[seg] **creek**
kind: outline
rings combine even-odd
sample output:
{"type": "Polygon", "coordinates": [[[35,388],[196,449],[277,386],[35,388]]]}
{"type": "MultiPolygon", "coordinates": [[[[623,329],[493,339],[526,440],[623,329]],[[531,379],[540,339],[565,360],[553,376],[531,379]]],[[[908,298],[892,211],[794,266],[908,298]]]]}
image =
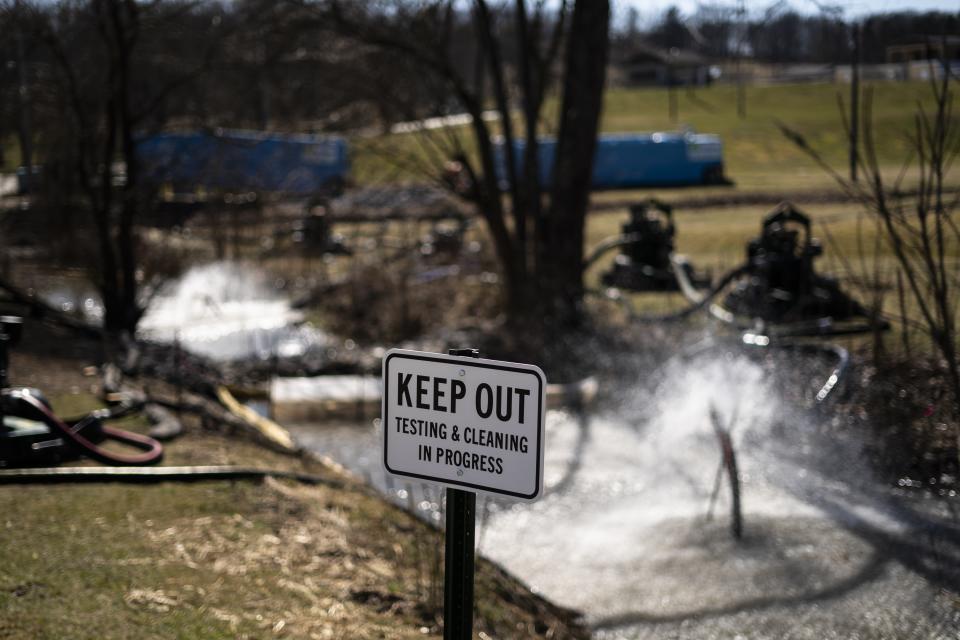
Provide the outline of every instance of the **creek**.
{"type": "MultiPolygon", "coordinates": [[[[606,381],[615,400],[587,413],[554,410],[547,413],[544,497],[535,503],[516,503],[483,495],[478,498],[478,549],[550,600],[582,611],[598,638],[925,638],[960,639],[960,525],[954,501],[935,500],[928,493],[889,486],[870,471],[860,435],[836,419],[799,412],[782,399],[766,366],[739,354],[714,351],[688,361],[675,360],[654,373],[661,380],[654,390],[639,380],[606,381]],[[738,460],[743,503],[744,538],[736,542],[729,532],[730,493],[726,483],[712,499],[722,457],[708,417],[712,405],[729,424],[738,460]]],[[[142,337],[179,342],[187,349],[218,360],[299,356],[328,344],[329,336],[303,322],[277,287],[254,268],[216,263],[192,269],[155,299],[141,325],[142,337]]],[[[378,419],[287,425],[303,446],[334,459],[363,477],[391,500],[436,523],[443,522],[443,490],[390,477],[381,467],[382,434],[378,419]]],[[[54,291],[47,298],[63,308],[79,309],[93,320],[102,312],[91,294],[54,291]]]]}
{"type": "MultiPolygon", "coordinates": [[[[478,552],[506,567],[546,598],[583,611],[597,638],[956,638],[960,625],[960,607],[947,590],[960,587],[960,525],[942,503],[886,486],[868,470],[860,440],[834,420],[816,421],[781,402],[766,370],[756,362],[733,354],[718,354],[691,362],[669,364],[655,393],[637,392],[641,385],[623,384],[617,405],[588,414],[552,410],[547,417],[544,497],[535,503],[515,503],[480,494],[478,501],[478,552]],[[730,492],[724,483],[707,518],[722,456],[708,418],[711,405],[729,422],[739,461],[745,532],[740,542],[730,536],[730,492]]],[[[373,422],[293,425],[292,432],[307,447],[336,459],[364,477],[388,497],[437,522],[442,522],[443,492],[429,485],[390,478],[382,469],[380,424],[373,422]]]]}

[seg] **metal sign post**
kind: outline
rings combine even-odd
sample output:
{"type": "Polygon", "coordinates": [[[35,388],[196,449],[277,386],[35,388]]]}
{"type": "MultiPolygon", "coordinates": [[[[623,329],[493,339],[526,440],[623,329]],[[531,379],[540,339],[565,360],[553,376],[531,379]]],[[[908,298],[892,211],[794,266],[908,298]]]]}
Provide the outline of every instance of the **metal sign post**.
{"type": "MultiPolygon", "coordinates": [[[[444,577],[444,640],[468,640],[472,638],[474,594],[475,558],[475,515],[476,493],[449,487],[446,492],[445,570],[444,577]]],[[[449,349],[448,354],[452,356],[479,357],[479,349],[449,349]]]]}
{"type": "Polygon", "coordinates": [[[459,489],[447,488],[446,493],[447,507],[446,520],[444,594],[444,640],[468,640],[472,639],[474,594],[475,552],[475,515],[476,493],[459,489]]]}
{"type": "Polygon", "coordinates": [[[472,639],[475,562],[475,490],[522,500],[535,500],[541,495],[543,483],[543,451],[546,378],[541,370],[533,365],[481,359],[476,349],[453,349],[446,355],[392,348],[384,358],[382,419],[384,440],[383,463],[388,473],[446,485],[445,587],[444,592],[444,640],[467,640],[472,639]]]}

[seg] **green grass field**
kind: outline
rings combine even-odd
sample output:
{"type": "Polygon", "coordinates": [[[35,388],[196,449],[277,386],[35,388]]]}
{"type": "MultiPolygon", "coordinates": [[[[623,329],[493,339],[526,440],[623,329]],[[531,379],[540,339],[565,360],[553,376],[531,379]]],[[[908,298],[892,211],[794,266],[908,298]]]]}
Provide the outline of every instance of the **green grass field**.
{"type": "MultiPolygon", "coordinates": [[[[804,84],[798,85],[752,86],[746,88],[747,117],[741,120],[736,113],[736,88],[731,85],[719,85],[707,88],[677,89],[678,119],[672,123],[668,111],[668,91],[663,88],[614,88],[607,91],[602,126],[604,132],[645,132],[690,127],[699,132],[720,134],[723,141],[727,174],[735,183],[734,191],[820,190],[834,186],[829,177],[779,132],[778,121],[803,134],[835,168],[844,171],[847,164],[847,144],[837,97],[849,103],[849,86],[844,84],[804,84]]],[[[353,178],[359,185],[400,180],[424,181],[429,170],[441,165],[449,154],[452,137],[457,137],[468,153],[473,147],[466,126],[428,133],[353,139],[353,178]]],[[[909,139],[918,105],[930,106],[931,88],[926,82],[882,82],[864,84],[864,95],[872,95],[874,129],[879,161],[887,172],[895,176],[909,152],[909,139]]],[[[13,171],[20,158],[14,135],[3,141],[4,171],[13,171]]],[[[550,100],[545,108],[544,131],[549,133],[556,118],[557,99],[550,100]]],[[[682,189],[683,193],[731,193],[731,188],[682,189]]],[[[595,194],[598,200],[613,197],[610,193],[595,194]]]]}
{"type": "MultiPolygon", "coordinates": [[[[739,188],[765,190],[781,186],[795,189],[819,186],[828,182],[822,171],[801,151],[782,135],[778,127],[779,122],[799,132],[836,168],[843,171],[848,163],[848,146],[837,96],[849,104],[849,86],[840,83],[746,87],[747,118],[741,120],[736,114],[736,87],[726,85],[693,91],[677,90],[680,125],[688,125],[700,132],[720,134],[724,143],[727,172],[739,188]]],[[[872,93],[874,137],[881,166],[897,171],[910,150],[909,140],[918,104],[930,105],[931,89],[927,83],[898,83],[887,82],[867,85],[864,92],[872,93]]],[[[607,93],[602,127],[604,131],[646,131],[672,128],[667,111],[667,91],[662,89],[615,89],[607,93]]]]}
{"type": "MultiPolygon", "coordinates": [[[[688,125],[699,132],[719,134],[723,140],[727,175],[736,182],[736,191],[818,190],[835,186],[826,174],[779,132],[778,121],[799,132],[838,170],[845,171],[848,149],[837,96],[849,103],[849,86],[838,83],[746,87],[747,118],[741,120],[736,113],[736,88],[728,85],[677,91],[679,117],[676,123],[670,121],[666,88],[612,89],[607,92],[601,129],[606,132],[674,130],[688,125]]],[[[909,139],[918,105],[930,106],[931,86],[922,82],[902,83],[885,82],[865,84],[864,92],[872,95],[873,125],[879,162],[886,171],[894,176],[909,153],[909,139]]],[[[422,179],[421,165],[434,166],[441,154],[436,147],[449,144],[450,131],[412,134],[354,142],[354,176],[360,184],[401,179],[422,179]]],[[[461,135],[466,150],[472,147],[466,127],[454,131],[461,135]]],[[[729,193],[731,189],[711,188],[696,191],[729,193]]],[[[547,106],[547,113],[557,105],[555,101],[547,106]]],[[[598,193],[600,200],[611,195],[598,193]]]]}

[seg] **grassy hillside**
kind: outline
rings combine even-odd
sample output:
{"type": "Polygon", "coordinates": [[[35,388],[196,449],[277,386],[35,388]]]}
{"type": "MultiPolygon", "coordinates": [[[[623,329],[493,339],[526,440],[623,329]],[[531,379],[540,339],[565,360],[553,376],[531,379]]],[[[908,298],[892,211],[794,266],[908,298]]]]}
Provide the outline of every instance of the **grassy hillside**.
{"type": "MultiPolygon", "coordinates": [[[[718,133],[724,141],[727,172],[739,190],[817,190],[833,186],[829,178],[778,131],[778,121],[802,133],[837,168],[843,170],[847,162],[847,147],[838,100],[850,101],[848,84],[804,84],[800,85],[751,86],[746,89],[747,117],[741,120],[736,113],[736,87],[729,85],[677,90],[678,120],[672,123],[668,111],[668,91],[663,88],[614,88],[607,92],[601,130],[610,132],[673,130],[688,126],[700,132],[718,133]]],[[[453,134],[459,138],[468,154],[473,147],[468,127],[461,127],[449,130],[352,140],[353,178],[359,185],[404,180],[424,181],[427,169],[442,165],[453,134]]],[[[866,83],[863,95],[872,94],[874,128],[880,162],[891,174],[896,172],[909,152],[908,141],[918,104],[929,104],[930,86],[924,82],[896,83],[866,83]]],[[[2,141],[4,154],[3,170],[14,170],[19,160],[19,152],[13,135],[2,141]]],[[[544,132],[550,132],[556,120],[556,98],[547,103],[544,132]]],[[[730,193],[730,189],[705,189],[730,193]]]]}
{"type": "MultiPolygon", "coordinates": [[[[720,134],[724,142],[727,171],[740,190],[819,189],[833,185],[820,169],[780,133],[776,123],[781,122],[803,134],[837,169],[844,170],[847,162],[847,145],[838,100],[839,95],[848,103],[849,86],[840,84],[805,84],[747,87],[747,117],[741,120],[736,114],[736,90],[734,86],[724,85],[693,90],[677,89],[679,116],[676,123],[671,122],[668,113],[668,91],[662,88],[612,89],[607,92],[602,127],[605,132],[669,130],[689,126],[698,131],[720,134]]],[[[868,83],[863,91],[872,94],[873,119],[879,162],[892,173],[898,171],[909,150],[908,138],[918,104],[929,104],[930,88],[926,83],[888,83],[868,83]]],[[[437,162],[439,155],[434,142],[444,144],[451,131],[431,135],[411,134],[354,142],[354,175],[360,183],[378,182],[397,178],[416,179],[422,176],[418,164],[437,162]]],[[[468,130],[460,128],[466,149],[470,148],[468,130]]],[[[556,106],[555,100],[547,108],[547,113],[556,106]]]]}
{"type": "MultiPolygon", "coordinates": [[[[383,638],[411,639],[442,636],[442,535],[409,514],[391,506],[350,478],[343,478],[315,461],[279,456],[243,440],[195,430],[168,445],[165,463],[186,465],[216,463],[292,469],[327,477],[330,482],[310,487],[283,481],[137,485],[112,484],[0,487],[4,543],[0,549],[0,639],[150,639],[327,638],[349,640],[383,638]]],[[[476,583],[476,626],[481,637],[550,638],[584,638],[587,633],[568,622],[570,615],[537,598],[499,568],[479,558],[476,583]]],[[[90,397],[82,394],[53,397],[54,405],[65,414],[95,405],[90,397]]]]}
{"type": "MultiPolygon", "coordinates": [[[[442,636],[443,580],[443,535],[418,518],[386,502],[362,482],[312,458],[270,452],[239,434],[184,412],[185,434],[166,444],[163,465],[235,465],[286,470],[317,475],[322,482],[314,486],[284,481],[219,481],[191,483],[0,486],[0,639],[27,640],[322,638],[349,640],[436,638],[442,636]]],[[[100,407],[82,370],[97,355],[97,345],[29,321],[21,345],[11,352],[11,383],[43,388],[59,415],[79,415],[100,407]]],[[[477,558],[475,628],[481,638],[585,638],[587,634],[570,613],[539,598],[496,565],[477,558]]],[[[143,433],[145,420],[134,416],[118,426],[143,433]]],[[[142,381],[153,390],[161,383],[142,381]]]]}
{"type": "MultiPolygon", "coordinates": [[[[748,87],[746,92],[747,118],[741,120],[736,114],[736,88],[726,85],[692,91],[678,90],[679,123],[703,132],[718,133],[723,139],[728,173],[741,188],[763,188],[778,185],[795,187],[814,186],[825,182],[821,170],[780,133],[776,123],[780,122],[799,132],[837,168],[843,170],[847,165],[848,149],[838,98],[849,104],[849,86],[836,83],[748,87]]],[[[873,121],[879,161],[884,166],[896,171],[909,153],[909,136],[918,104],[929,104],[930,88],[927,83],[875,83],[867,85],[864,93],[872,93],[873,121]]],[[[660,89],[616,89],[608,92],[602,127],[604,131],[644,131],[674,128],[669,121],[667,91],[660,89]]]]}

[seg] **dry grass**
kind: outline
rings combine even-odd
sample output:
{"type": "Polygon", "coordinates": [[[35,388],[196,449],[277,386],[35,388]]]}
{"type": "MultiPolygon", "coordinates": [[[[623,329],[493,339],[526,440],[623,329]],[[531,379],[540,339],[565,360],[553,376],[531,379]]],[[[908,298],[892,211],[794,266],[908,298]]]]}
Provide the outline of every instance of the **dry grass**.
{"type": "MultiPolygon", "coordinates": [[[[442,569],[442,533],[391,504],[358,481],[311,458],[276,455],[243,438],[187,418],[187,434],[166,446],[164,465],[232,464],[291,470],[327,477],[332,483],[308,487],[284,481],[138,485],[113,484],[0,487],[0,638],[36,639],[171,638],[412,638],[440,636],[442,615],[442,572],[430,569],[437,561],[442,569]]],[[[494,638],[585,637],[569,613],[543,601],[497,567],[480,560],[476,585],[476,630],[494,638]]],[[[76,344],[62,358],[50,358],[48,352],[66,338],[28,322],[23,347],[13,352],[13,380],[35,384],[49,393],[55,409],[64,416],[82,413],[99,406],[80,370],[96,356],[96,346],[76,344]]],[[[126,421],[124,428],[145,429],[144,421],[126,421]]]]}
{"type": "MultiPolygon", "coordinates": [[[[645,132],[671,130],[689,126],[700,132],[720,134],[724,143],[724,156],[728,175],[737,183],[734,191],[782,192],[835,190],[835,184],[802,152],[794,147],[777,129],[778,120],[803,133],[829,161],[842,169],[846,165],[847,143],[836,98],[849,99],[849,84],[822,84],[747,86],[747,119],[737,117],[736,88],[728,84],[678,91],[679,121],[671,123],[668,113],[668,91],[663,88],[613,88],[606,91],[601,128],[602,132],[645,132]]],[[[386,182],[397,179],[425,179],[424,167],[435,167],[444,160],[436,147],[448,144],[448,132],[434,132],[427,135],[402,135],[373,140],[356,140],[354,156],[354,178],[361,184],[386,182]]],[[[929,84],[922,82],[868,82],[865,90],[873,91],[874,115],[880,164],[891,172],[897,173],[910,148],[907,138],[918,102],[930,104],[929,84]]],[[[546,105],[544,131],[550,133],[556,104],[555,98],[546,105]]],[[[688,190],[699,193],[728,193],[732,190],[713,187],[688,190]]],[[[467,153],[473,147],[464,127],[461,138],[467,153]]],[[[960,175],[954,170],[954,183],[960,175]]]]}
{"type": "MultiPolygon", "coordinates": [[[[0,638],[233,638],[274,637],[317,638],[413,638],[440,634],[441,611],[428,605],[423,589],[423,559],[442,542],[441,534],[349,480],[346,488],[327,486],[306,487],[285,482],[270,481],[148,486],[104,485],[43,487],[3,487],[0,492],[4,544],[0,550],[0,638]]],[[[540,601],[495,567],[480,562],[477,584],[478,630],[495,637],[578,637],[561,612],[540,601]]],[[[172,444],[166,461],[171,464],[234,463],[291,468],[331,476],[319,463],[270,454],[248,443],[210,434],[196,434],[172,444]]]]}

